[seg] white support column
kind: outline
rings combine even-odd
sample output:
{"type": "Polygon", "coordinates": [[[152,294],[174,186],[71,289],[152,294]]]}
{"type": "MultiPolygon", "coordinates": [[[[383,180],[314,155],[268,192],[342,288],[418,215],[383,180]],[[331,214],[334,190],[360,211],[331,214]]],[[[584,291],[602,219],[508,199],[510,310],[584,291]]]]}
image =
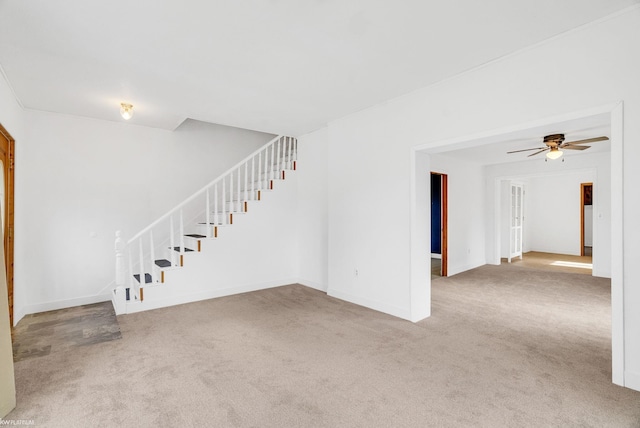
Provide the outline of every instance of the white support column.
{"type": "Polygon", "coordinates": [[[206,227],[206,235],[209,239],[211,236],[210,213],[210,198],[209,189],[207,189],[206,192],[206,213],[205,217],[206,227]]]}

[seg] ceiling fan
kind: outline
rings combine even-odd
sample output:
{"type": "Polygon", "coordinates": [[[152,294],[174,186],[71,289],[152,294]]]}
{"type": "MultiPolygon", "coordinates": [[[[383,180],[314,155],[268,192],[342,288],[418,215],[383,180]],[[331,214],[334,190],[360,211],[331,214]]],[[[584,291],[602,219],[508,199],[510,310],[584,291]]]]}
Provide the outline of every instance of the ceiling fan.
{"type": "Polygon", "coordinates": [[[598,137],[568,142],[564,142],[565,138],[564,134],[552,134],[544,137],[543,140],[545,147],[540,147],[507,152],[507,154],[536,150],[536,152],[527,156],[527,157],[531,157],[547,151],[546,158],[554,160],[560,158],[563,154],[562,150],[585,150],[592,146],[584,145],[583,144],[608,140],[609,138],[605,136],[598,137]]]}

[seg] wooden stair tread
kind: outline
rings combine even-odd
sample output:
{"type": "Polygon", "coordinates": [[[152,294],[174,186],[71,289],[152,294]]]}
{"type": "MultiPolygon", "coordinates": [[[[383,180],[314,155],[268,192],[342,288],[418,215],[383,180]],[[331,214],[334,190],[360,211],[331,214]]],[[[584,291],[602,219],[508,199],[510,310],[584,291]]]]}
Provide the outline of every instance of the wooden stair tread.
{"type": "MultiPolygon", "coordinates": [[[[184,251],[187,252],[192,252],[195,250],[184,247],[184,251]]],[[[176,251],[180,251],[180,247],[178,246],[176,246],[172,248],[176,251]]],[[[168,248],[171,249],[171,247],[168,248]]]]}
{"type": "Polygon", "coordinates": [[[185,237],[198,238],[208,238],[204,235],[198,234],[186,234],[185,237]]]}
{"type": "Polygon", "coordinates": [[[163,268],[167,267],[171,267],[172,265],[170,261],[165,259],[158,259],[160,260],[155,260],[155,264],[160,267],[163,268]]]}

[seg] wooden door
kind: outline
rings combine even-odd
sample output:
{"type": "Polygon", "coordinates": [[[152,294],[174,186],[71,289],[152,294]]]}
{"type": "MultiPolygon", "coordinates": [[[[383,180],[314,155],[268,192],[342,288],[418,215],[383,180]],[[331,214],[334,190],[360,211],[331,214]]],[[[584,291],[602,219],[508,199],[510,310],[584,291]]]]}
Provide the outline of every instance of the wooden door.
{"type": "Polygon", "coordinates": [[[14,160],[15,143],[4,127],[0,124],[0,162],[2,163],[3,175],[3,192],[4,196],[0,202],[2,211],[1,215],[3,228],[6,277],[8,292],[9,316],[11,325],[13,325],[13,302],[14,242],[14,160]]]}

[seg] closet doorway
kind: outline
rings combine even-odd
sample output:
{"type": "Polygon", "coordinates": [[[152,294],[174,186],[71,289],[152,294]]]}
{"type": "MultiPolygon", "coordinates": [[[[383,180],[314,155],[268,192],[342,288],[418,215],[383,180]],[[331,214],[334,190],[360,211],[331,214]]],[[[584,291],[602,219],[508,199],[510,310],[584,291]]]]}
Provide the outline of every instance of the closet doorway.
{"type": "Polygon", "coordinates": [[[594,218],[593,207],[593,183],[581,183],[580,221],[581,225],[580,246],[581,256],[592,256],[593,252],[593,222],[594,218]]]}
{"type": "Polygon", "coordinates": [[[431,240],[431,277],[447,277],[448,230],[448,175],[435,172],[431,172],[431,240]]]}

